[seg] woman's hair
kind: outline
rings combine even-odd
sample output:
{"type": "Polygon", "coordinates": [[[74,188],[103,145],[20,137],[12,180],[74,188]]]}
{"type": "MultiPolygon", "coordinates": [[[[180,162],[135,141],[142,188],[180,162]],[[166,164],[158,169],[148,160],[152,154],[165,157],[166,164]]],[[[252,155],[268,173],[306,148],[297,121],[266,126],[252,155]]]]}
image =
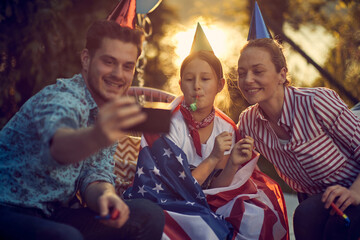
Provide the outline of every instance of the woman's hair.
{"type": "Polygon", "coordinates": [[[89,51],[90,55],[93,56],[96,50],[100,48],[103,39],[105,38],[116,39],[126,43],[133,43],[137,48],[138,52],[137,57],[139,57],[141,53],[142,49],[142,44],[144,37],[143,31],[139,29],[133,29],[126,27],[121,26],[117,23],[113,21],[103,20],[98,20],[93,23],[90,27],[87,33],[86,42],[86,47],[89,51]]]}
{"type": "Polygon", "coordinates": [[[185,58],[182,63],[180,70],[180,78],[182,78],[184,69],[193,59],[197,58],[205,61],[209,64],[216,74],[216,75],[219,81],[222,77],[223,79],[223,70],[222,65],[220,61],[215,55],[214,53],[210,51],[206,51],[202,50],[203,51],[199,51],[192,53],[185,58]]]}
{"type": "MultiPolygon", "coordinates": [[[[248,41],[243,47],[240,52],[240,56],[246,49],[253,47],[263,48],[264,49],[270,54],[272,63],[273,63],[277,72],[279,73],[284,66],[287,72],[288,72],[287,64],[286,59],[283,52],[283,47],[275,40],[267,38],[263,38],[261,39],[256,39],[248,41]]],[[[284,83],[284,85],[289,85],[290,83],[290,78],[287,73],[286,79],[284,83]]]]}

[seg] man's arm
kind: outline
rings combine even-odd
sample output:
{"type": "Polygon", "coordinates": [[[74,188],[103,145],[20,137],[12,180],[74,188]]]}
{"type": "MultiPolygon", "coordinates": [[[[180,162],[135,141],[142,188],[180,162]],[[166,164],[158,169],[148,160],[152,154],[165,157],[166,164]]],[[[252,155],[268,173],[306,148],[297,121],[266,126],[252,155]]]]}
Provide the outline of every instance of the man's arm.
{"type": "Polygon", "coordinates": [[[61,164],[69,164],[81,161],[93,154],[103,147],[107,146],[101,146],[101,142],[96,141],[97,139],[97,135],[94,130],[94,127],[87,128],[76,130],[72,129],[64,128],[57,130],[52,140],[50,149],[51,153],[55,160],[61,164]]]}
{"type": "Polygon", "coordinates": [[[89,184],[85,191],[84,197],[86,202],[87,206],[96,212],[98,212],[100,216],[105,216],[110,213],[116,209],[120,213],[118,218],[114,220],[104,220],[103,223],[112,227],[120,228],[127,221],[129,217],[130,212],[128,207],[125,203],[116,193],[114,188],[112,184],[105,182],[94,182],[89,184]]]}
{"type": "Polygon", "coordinates": [[[78,162],[83,160],[101,149],[109,146],[119,139],[124,136],[125,132],[123,130],[142,122],[146,119],[146,115],[141,112],[141,108],[136,104],[135,99],[127,97],[122,97],[106,104],[99,110],[97,121],[94,126],[82,129],[76,129],[63,128],[57,130],[52,139],[50,149],[51,154],[58,163],[63,164],[69,164],[78,162]]]}

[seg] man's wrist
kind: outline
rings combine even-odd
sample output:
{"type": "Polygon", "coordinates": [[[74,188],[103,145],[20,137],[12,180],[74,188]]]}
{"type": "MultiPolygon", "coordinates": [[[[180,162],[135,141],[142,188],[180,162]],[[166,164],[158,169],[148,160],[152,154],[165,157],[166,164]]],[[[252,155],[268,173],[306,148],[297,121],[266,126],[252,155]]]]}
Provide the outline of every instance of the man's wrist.
{"type": "Polygon", "coordinates": [[[100,129],[95,126],[91,126],[89,130],[90,130],[90,138],[94,143],[94,147],[99,150],[109,146],[112,144],[108,138],[102,133],[100,129]]]}

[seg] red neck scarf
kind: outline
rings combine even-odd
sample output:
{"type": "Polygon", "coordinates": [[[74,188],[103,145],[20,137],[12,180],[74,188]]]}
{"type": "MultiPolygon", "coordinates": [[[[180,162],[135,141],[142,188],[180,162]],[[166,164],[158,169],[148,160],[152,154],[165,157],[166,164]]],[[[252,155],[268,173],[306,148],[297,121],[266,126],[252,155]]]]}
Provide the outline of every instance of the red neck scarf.
{"type": "Polygon", "coordinates": [[[210,114],[200,122],[195,121],[190,111],[189,107],[185,105],[185,102],[183,102],[180,107],[180,110],[182,114],[189,129],[190,134],[193,140],[197,154],[201,157],[202,157],[201,148],[200,135],[199,137],[198,129],[203,128],[207,126],[213,122],[215,115],[215,109],[213,108],[210,114]]]}

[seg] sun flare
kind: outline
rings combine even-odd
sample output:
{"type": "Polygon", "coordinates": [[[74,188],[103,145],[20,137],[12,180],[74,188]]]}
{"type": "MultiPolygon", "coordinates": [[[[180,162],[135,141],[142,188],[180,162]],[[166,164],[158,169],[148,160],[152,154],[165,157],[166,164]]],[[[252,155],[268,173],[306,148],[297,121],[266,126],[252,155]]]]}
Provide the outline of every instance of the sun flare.
{"type": "MultiPolygon", "coordinates": [[[[177,67],[177,71],[174,75],[174,71],[170,71],[166,73],[169,77],[167,89],[171,92],[178,94],[180,93],[179,83],[179,69],[182,62],[190,52],[196,30],[197,22],[200,22],[202,28],[216,56],[218,57],[222,64],[225,74],[228,72],[229,68],[236,66],[239,55],[240,48],[246,43],[246,38],[240,33],[240,29],[237,29],[225,24],[214,23],[204,23],[201,21],[192,21],[192,25],[184,25],[172,26],[167,33],[167,36],[162,40],[167,44],[173,47],[174,51],[174,55],[172,55],[172,63],[177,67]]],[[[166,57],[168,53],[163,55],[166,57]]]]}
{"type": "MultiPolygon", "coordinates": [[[[239,51],[233,50],[240,47],[242,39],[239,36],[239,33],[234,33],[234,30],[228,27],[214,24],[207,24],[205,25],[201,24],[205,34],[216,56],[221,60],[232,58],[235,51],[236,53],[239,51]],[[236,36],[234,40],[234,35],[239,37],[238,42],[236,44],[236,36]]],[[[178,57],[176,64],[180,65],[182,60],[189,54],[191,48],[195,33],[196,27],[196,23],[195,25],[186,27],[183,31],[179,31],[172,36],[172,40],[175,45],[175,53],[178,57]]]]}
{"type": "MultiPolygon", "coordinates": [[[[175,51],[175,52],[179,57],[180,59],[184,59],[189,53],[192,45],[195,33],[196,27],[191,27],[184,31],[176,33],[174,37],[177,41],[177,45],[175,51]]],[[[215,54],[219,57],[223,55],[226,50],[224,46],[226,41],[226,37],[223,30],[214,27],[210,28],[208,26],[204,26],[202,27],[209,41],[211,46],[213,49],[215,54]]]]}

